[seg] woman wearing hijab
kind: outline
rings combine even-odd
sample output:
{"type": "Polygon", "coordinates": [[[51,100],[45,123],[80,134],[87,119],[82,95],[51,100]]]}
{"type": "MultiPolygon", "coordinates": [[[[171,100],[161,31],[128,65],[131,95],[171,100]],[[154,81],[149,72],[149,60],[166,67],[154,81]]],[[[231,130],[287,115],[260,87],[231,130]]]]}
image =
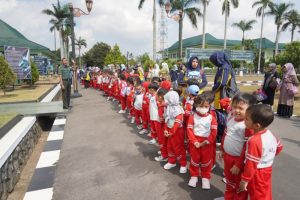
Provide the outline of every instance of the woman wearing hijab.
{"type": "Polygon", "coordinates": [[[299,82],[297,78],[295,70],[293,64],[289,63],[286,63],[282,68],[283,73],[283,78],[280,84],[280,92],[278,104],[277,113],[279,116],[286,117],[290,118],[293,114],[294,96],[296,92],[296,87],[300,86],[299,85],[299,82]]]}
{"type": "Polygon", "coordinates": [[[274,63],[272,63],[268,65],[268,66],[265,73],[264,80],[262,87],[268,98],[262,101],[263,104],[267,104],[273,106],[274,102],[274,98],[276,89],[279,81],[279,75],[276,70],[277,70],[277,65],[274,63]]]}
{"type": "Polygon", "coordinates": [[[201,70],[201,67],[199,63],[199,59],[195,56],[194,56],[190,58],[189,61],[187,65],[187,69],[185,74],[186,76],[185,78],[186,80],[195,79],[198,81],[200,90],[204,88],[207,84],[208,83],[206,77],[206,76],[203,70],[201,70]]]}
{"type": "Polygon", "coordinates": [[[158,64],[155,64],[154,66],[153,73],[153,77],[159,77],[159,75],[160,69],[158,64]]]}
{"type": "Polygon", "coordinates": [[[169,80],[169,68],[167,63],[163,62],[161,65],[162,67],[159,73],[159,77],[163,79],[161,80],[169,80]]]}
{"type": "Polygon", "coordinates": [[[215,94],[215,101],[214,103],[215,109],[221,109],[220,102],[220,100],[226,98],[230,98],[235,95],[238,91],[237,85],[236,84],[234,72],[232,68],[232,66],[229,60],[223,51],[217,51],[210,56],[210,60],[214,65],[218,67],[217,71],[215,76],[214,83],[212,90],[215,94]]]}
{"type": "Polygon", "coordinates": [[[186,152],[184,146],[184,130],[182,125],[183,123],[183,115],[184,111],[180,104],[179,97],[178,93],[174,91],[170,91],[164,96],[164,100],[167,106],[164,115],[166,126],[164,133],[165,136],[168,137],[167,145],[168,153],[168,163],[164,165],[164,169],[168,170],[176,166],[176,160],[178,160],[180,165],[180,173],[186,173],[187,169],[186,152]]]}
{"type": "Polygon", "coordinates": [[[170,73],[169,73],[172,84],[172,88],[174,89],[178,87],[178,68],[176,64],[172,66],[174,67],[170,70],[170,73]]]}

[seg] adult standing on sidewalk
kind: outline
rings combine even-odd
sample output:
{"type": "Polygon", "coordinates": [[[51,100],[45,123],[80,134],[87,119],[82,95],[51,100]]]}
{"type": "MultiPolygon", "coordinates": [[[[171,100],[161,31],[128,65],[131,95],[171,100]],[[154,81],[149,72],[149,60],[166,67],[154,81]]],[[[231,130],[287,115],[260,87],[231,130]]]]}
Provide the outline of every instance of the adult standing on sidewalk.
{"type": "Polygon", "coordinates": [[[68,109],[70,105],[71,87],[71,83],[72,77],[71,68],[68,64],[68,62],[66,58],[63,58],[62,60],[62,64],[58,70],[60,79],[60,83],[62,91],[63,107],[64,109],[68,109]]]}
{"type": "Polygon", "coordinates": [[[286,63],[282,68],[283,74],[284,72],[282,81],[280,85],[280,94],[278,103],[277,114],[282,117],[286,117],[290,118],[293,114],[294,97],[297,92],[297,88],[299,85],[299,83],[293,64],[289,63],[286,63]]]}
{"type": "Polygon", "coordinates": [[[275,91],[280,80],[279,78],[279,74],[277,72],[277,65],[274,63],[270,63],[267,68],[265,74],[263,83],[262,88],[266,94],[268,98],[262,101],[263,104],[267,104],[273,106],[274,103],[275,91]]]}

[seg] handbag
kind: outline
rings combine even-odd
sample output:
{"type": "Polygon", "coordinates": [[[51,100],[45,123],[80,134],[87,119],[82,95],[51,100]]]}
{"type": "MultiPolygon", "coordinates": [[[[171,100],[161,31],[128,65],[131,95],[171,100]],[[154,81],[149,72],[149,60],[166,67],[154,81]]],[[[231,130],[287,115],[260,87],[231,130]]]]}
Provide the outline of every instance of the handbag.
{"type": "Polygon", "coordinates": [[[266,100],[268,97],[264,90],[263,89],[259,89],[254,92],[254,93],[258,102],[260,102],[266,100]]]}
{"type": "Polygon", "coordinates": [[[293,84],[293,85],[287,88],[287,91],[290,96],[296,96],[294,95],[298,94],[299,90],[298,87],[293,84]]]}

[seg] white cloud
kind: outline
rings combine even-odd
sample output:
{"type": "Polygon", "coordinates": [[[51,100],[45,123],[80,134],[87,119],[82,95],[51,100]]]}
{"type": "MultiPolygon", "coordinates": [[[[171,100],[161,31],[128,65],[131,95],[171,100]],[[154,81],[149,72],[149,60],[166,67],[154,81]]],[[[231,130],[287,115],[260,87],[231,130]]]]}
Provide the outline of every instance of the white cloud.
{"type": "MultiPolygon", "coordinates": [[[[95,0],[91,14],[88,16],[84,16],[74,19],[77,25],[75,29],[76,37],[80,36],[86,39],[88,44],[88,49],[92,47],[96,42],[104,42],[113,45],[118,43],[123,53],[127,51],[132,52],[136,55],[146,52],[152,53],[152,1],[145,1],[144,7],[140,10],[137,9],[139,0],[95,0]]],[[[29,39],[53,49],[54,49],[53,33],[49,31],[50,26],[48,22],[51,18],[41,13],[41,9],[52,8],[51,3],[56,4],[56,0],[0,0],[0,18],[18,30],[29,39]]],[[[246,32],[246,38],[258,38],[260,34],[260,26],[261,20],[255,16],[256,10],[251,8],[254,0],[240,0],[240,5],[238,9],[231,9],[228,25],[228,39],[240,39],[242,34],[238,29],[231,27],[231,23],[246,19],[256,19],[257,21],[252,31],[246,32]]],[[[206,23],[207,31],[216,37],[222,39],[224,34],[224,17],[221,13],[221,7],[222,1],[216,0],[211,0],[207,10],[207,21],[206,23]]],[[[183,38],[194,36],[202,33],[202,18],[198,18],[198,29],[194,29],[186,17],[184,23],[183,38]]],[[[276,28],[273,17],[267,17],[265,21],[264,36],[273,41],[275,40],[276,28]]],[[[178,40],[178,23],[168,19],[168,44],[170,45],[178,40]]],[[[280,35],[280,42],[290,42],[290,32],[286,31],[280,35]]],[[[84,0],[72,0],[74,6],[86,10],[84,0]]],[[[294,8],[300,11],[300,1],[293,0],[294,8]]],[[[300,33],[295,33],[295,39],[300,39],[300,33]]],[[[70,2],[71,0],[61,0],[62,4],[70,2]]],[[[276,0],[279,2],[288,2],[288,0],[276,0]]],[[[60,42],[57,39],[57,47],[60,42]]],[[[157,19],[159,21],[159,13],[157,19]]]]}

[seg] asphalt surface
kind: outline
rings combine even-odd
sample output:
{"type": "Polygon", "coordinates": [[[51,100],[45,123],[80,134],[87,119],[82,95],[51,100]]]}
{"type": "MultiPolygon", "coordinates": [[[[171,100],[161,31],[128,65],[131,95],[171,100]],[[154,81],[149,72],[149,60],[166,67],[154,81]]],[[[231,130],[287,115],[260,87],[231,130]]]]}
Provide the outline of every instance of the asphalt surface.
{"type": "MultiPolygon", "coordinates": [[[[147,144],[148,139],[146,135],[140,136],[136,127],[130,124],[125,114],[117,114],[118,108],[116,103],[106,101],[99,91],[91,89],[81,90],[83,97],[72,100],[74,105],[67,117],[62,150],[55,177],[53,200],[112,200],[116,199],[127,200],[153,200],[201,199],[209,200],[222,196],[225,186],[221,180],[222,169],[219,165],[214,169],[211,184],[211,190],[207,191],[202,190],[200,180],[196,189],[187,186],[189,174],[179,174],[179,166],[169,171],[163,169],[163,163],[156,162],[153,157],[157,156],[158,147],[147,144]]],[[[270,129],[280,138],[284,145],[284,150],[275,160],[273,175],[273,194],[275,200],[298,200],[300,195],[299,187],[300,183],[299,175],[300,167],[300,128],[300,118],[295,119],[276,119],[270,129]]]]}

